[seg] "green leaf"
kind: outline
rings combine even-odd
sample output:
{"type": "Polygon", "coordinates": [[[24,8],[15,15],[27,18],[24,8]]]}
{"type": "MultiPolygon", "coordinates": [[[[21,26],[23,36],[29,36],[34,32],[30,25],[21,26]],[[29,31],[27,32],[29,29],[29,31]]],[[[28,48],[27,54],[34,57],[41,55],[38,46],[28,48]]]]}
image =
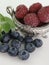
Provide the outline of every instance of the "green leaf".
{"type": "Polygon", "coordinates": [[[3,32],[4,30],[7,34],[10,30],[10,26],[9,23],[6,22],[6,23],[2,25],[3,32]]]}
{"type": "Polygon", "coordinates": [[[1,13],[0,15],[0,21],[4,21],[5,20],[3,15],[1,13]]]}
{"type": "Polygon", "coordinates": [[[0,16],[0,33],[1,33],[3,29],[2,30],[2,25],[4,22],[4,17],[1,13],[0,16]]]}
{"type": "Polygon", "coordinates": [[[2,30],[2,25],[0,25],[0,33],[2,30]]]}
{"type": "Polygon", "coordinates": [[[12,29],[16,29],[15,28],[14,20],[13,22],[9,17],[5,17],[5,21],[9,23],[10,24],[10,28],[12,29]]]}
{"type": "Polygon", "coordinates": [[[0,34],[2,31],[6,31],[4,32],[8,33],[10,29],[15,29],[15,26],[14,21],[13,21],[8,17],[4,17],[1,13],[0,15],[0,34]]]}

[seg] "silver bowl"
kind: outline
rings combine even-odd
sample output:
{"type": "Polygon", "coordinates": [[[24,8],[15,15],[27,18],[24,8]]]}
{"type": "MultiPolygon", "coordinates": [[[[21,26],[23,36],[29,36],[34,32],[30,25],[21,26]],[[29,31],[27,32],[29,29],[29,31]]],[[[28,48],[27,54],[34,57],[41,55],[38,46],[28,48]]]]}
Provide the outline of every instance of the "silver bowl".
{"type": "Polygon", "coordinates": [[[14,9],[12,7],[8,6],[6,9],[7,13],[10,14],[10,15],[15,23],[16,27],[16,29],[18,29],[24,34],[28,34],[32,36],[32,35],[37,36],[41,36],[45,38],[48,36],[44,35],[48,32],[49,32],[49,23],[40,27],[33,27],[26,25],[23,24],[19,22],[16,18],[14,13],[14,9]]]}

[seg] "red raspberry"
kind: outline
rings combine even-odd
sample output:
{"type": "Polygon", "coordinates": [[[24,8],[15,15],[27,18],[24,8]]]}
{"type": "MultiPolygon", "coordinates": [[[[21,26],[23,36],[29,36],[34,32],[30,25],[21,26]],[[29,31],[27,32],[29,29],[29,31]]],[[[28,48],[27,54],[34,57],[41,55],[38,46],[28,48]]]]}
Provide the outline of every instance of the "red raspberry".
{"type": "Polygon", "coordinates": [[[35,13],[43,6],[39,3],[34,3],[34,4],[30,6],[29,11],[33,13],[35,13]]]}
{"type": "Polygon", "coordinates": [[[47,6],[42,8],[41,8],[38,13],[38,16],[41,22],[46,23],[48,23],[49,21],[49,6],[47,6]]]}
{"type": "Polygon", "coordinates": [[[36,14],[34,13],[31,13],[27,14],[24,18],[24,23],[33,27],[34,27],[38,26],[40,21],[39,20],[36,14]]]}
{"type": "Polygon", "coordinates": [[[15,14],[16,18],[21,19],[25,18],[24,17],[28,12],[28,10],[26,6],[24,5],[19,5],[16,9],[16,10],[15,14]]]}

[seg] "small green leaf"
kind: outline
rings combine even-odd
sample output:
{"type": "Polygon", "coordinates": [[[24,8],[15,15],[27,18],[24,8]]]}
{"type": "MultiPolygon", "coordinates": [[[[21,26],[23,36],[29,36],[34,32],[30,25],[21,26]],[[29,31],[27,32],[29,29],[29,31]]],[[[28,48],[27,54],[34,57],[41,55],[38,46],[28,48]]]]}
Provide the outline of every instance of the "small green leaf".
{"type": "Polygon", "coordinates": [[[0,32],[2,32],[2,25],[0,25],[0,32]]]}
{"type": "Polygon", "coordinates": [[[2,30],[2,25],[4,22],[4,17],[1,13],[0,16],[0,33],[1,33],[3,29],[2,30]]]}
{"type": "Polygon", "coordinates": [[[9,23],[6,23],[2,25],[3,32],[4,30],[7,34],[10,30],[10,26],[9,23]]]}
{"type": "Polygon", "coordinates": [[[5,20],[3,15],[1,13],[0,15],[0,21],[4,21],[5,20]]]}
{"type": "Polygon", "coordinates": [[[2,31],[6,31],[4,32],[8,33],[10,29],[14,29],[15,31],[15,25],[13,21],[8,17],[4,17],[1,13],[0,16],[0,35],[2,31]]]}
{"type": "Polygon", "coordinates": [[[10,24],[10,28],[12,29],[16,29],[15,28],[14,20],[13,22],[10,18],[6,17],[5,16],[5,21],[9,23],[10,24]]]}

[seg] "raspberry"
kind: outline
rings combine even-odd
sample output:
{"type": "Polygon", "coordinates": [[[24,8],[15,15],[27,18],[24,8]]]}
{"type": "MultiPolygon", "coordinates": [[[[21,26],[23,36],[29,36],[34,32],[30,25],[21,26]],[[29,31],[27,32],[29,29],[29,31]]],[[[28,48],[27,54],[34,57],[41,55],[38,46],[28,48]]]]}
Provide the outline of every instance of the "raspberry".
{"type": "Polygon", "coordinates": [[[23,19],[26,14],[27,14],[28,10],[28,8],[24,5],[19,5],[16,9],[16,10],[15,14],[16,18],[21,19],[23,19]]]}
{"type": "Polygon", "coordinates": [[[27,14],[24,18],[24,23],[33,27],[34,27],[38,26],[40,21],[39,20],[36,14],[34,13],[31,13],[27,14]]]}
{"type": "Polygon", "coordinates": [[[49,6],[48,6],[41,8],[38,12],[38,16],[41,22],[46,23],[48,23],[49,21],[49,6]]]}
{"type": "Polygon", "coordinates": [[[42,6],[40,3],[34,3],[34,4],[30,6],[29,11],[33,13],[37,12],[42,6]]]}

